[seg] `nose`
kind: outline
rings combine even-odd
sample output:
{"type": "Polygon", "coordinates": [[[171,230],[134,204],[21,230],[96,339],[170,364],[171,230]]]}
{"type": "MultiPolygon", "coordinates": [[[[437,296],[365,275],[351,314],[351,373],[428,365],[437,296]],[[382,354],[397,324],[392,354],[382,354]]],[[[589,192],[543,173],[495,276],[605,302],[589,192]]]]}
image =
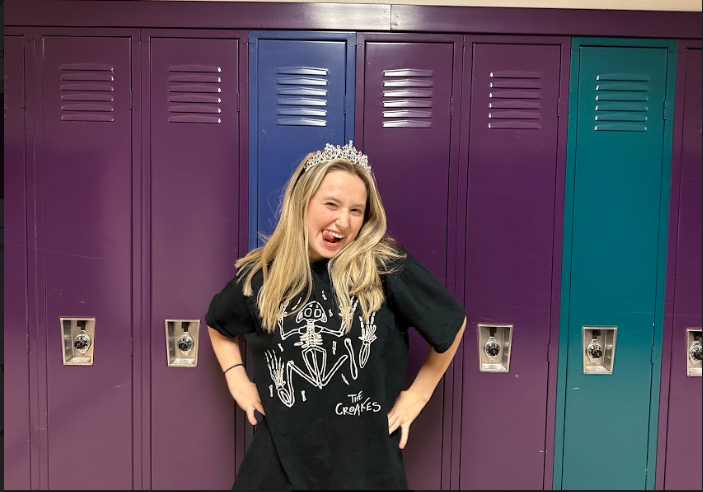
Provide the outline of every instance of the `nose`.
{"type": "Polygon", "coordinates": [[[349,226],[350,221],[349,216],[349,212],[344,210],[340,210],[338,214],[336,219],[336,223],[341,232],[347,233],[346,232],[349,226]]]}

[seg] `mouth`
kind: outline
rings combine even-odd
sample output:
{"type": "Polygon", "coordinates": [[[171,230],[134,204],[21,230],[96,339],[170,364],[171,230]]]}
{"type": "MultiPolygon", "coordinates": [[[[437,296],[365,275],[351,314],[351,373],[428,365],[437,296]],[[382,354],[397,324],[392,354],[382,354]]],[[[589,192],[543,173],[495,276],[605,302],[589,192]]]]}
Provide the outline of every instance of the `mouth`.
{"type": "Polygon", "coordinates": [[[330,247],[334,247],[340,243],[345,237],[344,235],[337,232],[326,229],[322,231],[322,238],[324,243],[330,247]]]}

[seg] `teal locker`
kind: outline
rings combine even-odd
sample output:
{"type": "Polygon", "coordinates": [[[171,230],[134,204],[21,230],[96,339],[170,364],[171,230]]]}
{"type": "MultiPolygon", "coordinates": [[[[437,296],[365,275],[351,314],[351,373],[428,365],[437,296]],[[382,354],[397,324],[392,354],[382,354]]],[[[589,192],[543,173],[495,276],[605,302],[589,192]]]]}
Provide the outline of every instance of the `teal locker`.
{"type": "Polygon", "coordinates": [[[562,307],[556,432],[554,489],[653,489],[654,476],[665,271],[672,131],[671,103],[673,99],[676,41],[658,40],[573,39],[571,103],[566,189],[562,307]]]}

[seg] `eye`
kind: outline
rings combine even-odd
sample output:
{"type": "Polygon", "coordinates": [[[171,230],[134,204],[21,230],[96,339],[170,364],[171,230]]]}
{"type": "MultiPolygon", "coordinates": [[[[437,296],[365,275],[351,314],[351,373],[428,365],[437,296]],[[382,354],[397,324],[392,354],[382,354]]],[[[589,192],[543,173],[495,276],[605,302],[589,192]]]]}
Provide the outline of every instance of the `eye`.
{"type": "Polygon", "coordinates": [[[330,206],[329,207],[335,208],[338,206],[333,202],[328,202],[324,205],[330,206]]]}
{"type": "Polygon", "coordinates": [[[352,212],[359,214],[363,214],[363,211],[360,209],[352,209],[352,212]]]}

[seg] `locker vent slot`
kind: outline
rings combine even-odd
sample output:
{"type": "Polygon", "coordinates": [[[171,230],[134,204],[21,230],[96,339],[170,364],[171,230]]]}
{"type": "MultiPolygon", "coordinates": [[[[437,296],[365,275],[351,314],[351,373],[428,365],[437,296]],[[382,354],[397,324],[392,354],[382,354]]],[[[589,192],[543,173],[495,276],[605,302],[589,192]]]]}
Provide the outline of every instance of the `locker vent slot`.
{"type": "Polygon", "coordinates": [[[382,127],[387,128],[432,128],[434,100],[433,102],[434,70],[412,69],[383,70],[383,112],[382,127]]]}
{"type": "Polygon", "coordinates": [[[488,129],[537,130],[542,128],[541,122],[543,109],[542,100],[542,73],[512,70],[494,71],[489,74],[488,103],[488,129]]]}
{"type": "Polygon", "coordinates": [[[61,120],[77,122],[114,122],[114,91],[115,71],[113,66],[99,63],[69,63],[60,66],[60,74],[61,120]]]}
{"type": "Polygon", "coordinates": [[[651,107],[649,94],[650,86],[648,76],[635,74],[604,74],[596,76],[595,87],[595,98],[594,131],[634,132],[644,132],[648,131],[649,112],[651,107]]]}
{"type": "Polygon", "coordinates": [[[222,68],[218,66],[191,64],[169,66],[168,85],[168,92],[169,111],[168,123],[221,124],[222,87],[222,68]]]}
{"type": "Polygon", "coordinates": [[[323,68],[307,67],[279,67],[277,71],[276,87],[277,93],[277,124],[281,126],[302,126],[323,127],[327,126],[328,84],[328,70],[323,68]]]}

